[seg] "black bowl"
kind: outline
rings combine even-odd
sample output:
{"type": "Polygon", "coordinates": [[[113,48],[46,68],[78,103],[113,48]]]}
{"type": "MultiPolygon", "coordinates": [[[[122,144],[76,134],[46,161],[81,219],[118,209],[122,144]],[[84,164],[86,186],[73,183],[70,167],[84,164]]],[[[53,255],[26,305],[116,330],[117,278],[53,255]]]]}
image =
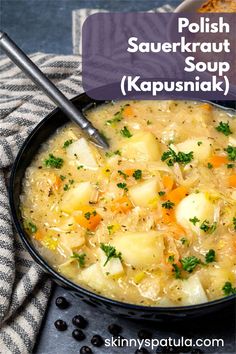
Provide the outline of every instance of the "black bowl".
{"type": "MultiPolygon", "coordinates": [[[[70,281],[57,272],[44,260],[35,248],[27,234],[24,230],[21,216],[19,208],[22,181],[26,169],[31,162],[38,150],[41,144],[47,140],[51,134],[53,134],[57,128],[69,121],[60,109],[56,109],[39,123],[26,140],[20,150],[13,165],[10,179],[9,190],[9,197],[12,216],[15,227],[22,241],[34,260],[40,265],[43,270],[51,276],[56,283],[67,289],[86,303],[103,311],[134,319],[153,320],[157,321],[170,320],[180,320],[188,318],[200,316],[223,309],[227,305],[233,305],[235,298],[233,295],[206,303],[191,306],[173,307],[152,307],[137,305],[121,302],[101,296],[70,281]]],[[[94,101],[85,94],[81,94],[73,99],[72,101],[78,108],[83,110],[95,104],[101,104],[105,101],[94,101]]],[[[232,107],[232,102],[223,104],[232,107]]]]}

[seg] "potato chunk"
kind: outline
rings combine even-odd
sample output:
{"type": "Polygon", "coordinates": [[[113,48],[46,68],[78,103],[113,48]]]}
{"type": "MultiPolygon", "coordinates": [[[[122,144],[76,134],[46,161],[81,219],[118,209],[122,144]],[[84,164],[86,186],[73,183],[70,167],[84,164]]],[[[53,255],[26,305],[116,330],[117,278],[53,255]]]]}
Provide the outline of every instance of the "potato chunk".
{"type": "Polygon", "coordinates": [[[201,137],[199,138],[189,139],[176,145],[177,150],[186,153],[193,152],[193,156],[195,160],[200,161],[200,162],[205,160],[210,156],[211,152],[211,141],[205,138],[201,137]]]}
{"type": "Polygon", "coordinates": [[[67,213],[70,213],[76,210],[81,206],[89,203],[89,201],[91,197],[94,192],[94,187],[89,183],[91,182],[83,182],[81,183],[75,185],[75,186],[65,193],[61,202],[61,210],[67,213]]]}
{"type": "Polygon", "coordinates": [[[202,303],[204,303],[208,301],[208,299],[200,281],[198,275],[194,275],[185,280],[182,281],[182,286],[181,286],[183,294],[182,299],[182,303],[185,305],[192,305],[202,303]]]}
{"type": "Polygon", "coordinates": [[[123,156],[129,159],[145,161],[157,161],[160,157],[160,153],[159,144],[156,138],[152,133],[148,132],[141,132],[134,135],[125,142],[121,149],[122,151],[122,156],[123,156]]]}
{"type": "Polygon", "coordinates": [[[111,292],[115,290],[118,287],[117,280],[110,278],[103,274],[101,267],[99,263],[96,263],[82,270],[81,271],[79,275],[78,273],[78,281],[79,281],[93,289],[99,292],[105,293],[104,292],[104,291],[111,292]]]}
{"type": "Polygon", "coordinates": [[[100,263],[101,267],[103,273],[108,276],[112,276],[112,277],[121,275],[124,271],[121,261],[119,258],[112,258],[108,261],[106,265],[104,265],[106,262],[107,258],[105,254],[102,250],[99,250],[100,263]]]}
{"type": "Polygon", "coordinates": [[[186,197],[177,205],[176,210],[176,217],[177,221],[181,226],[185,228],[190,229],[198,233],[201,233],[200,227],[201,223],[205,220],[209,221],[211,224],[214,220],[214,205],[207,197],[205,193],[201,192],[199,193],[193,193],[186,197]],[[200,221],[195,222],[191,222],[190,219],[193,219],[196,218],[200,221]]]}
{"type": "Polygon", "coordinates": [[[80,140],[75,141],[67,147],[67,154],[71,157],[76,158],[77,162],[78,160],[78,165],[82,165],[87,168],[94,169],[98,168],[98,165],[93,152],[87,141],[83,138],[78,139],[80,140]]]}
{"type": "Polygon", "coordinates": [[[164,248],[162,235],[158,232],[154,231],[150,231],[148,232],[133,232],[117,233],[115,238],[111,242],[116,248],[117,252],[121,252],[123,261],[128,264],[137,267],[145,269],[149,268],[156,268],[161,261],[163,256],[163,250],[164,248]]]}
{"type": "Polygon", "coordinates": [[[152,178],[152,179],[139,183],[129,189],[129,195],[131,200],[136,206],[147,207],[151,207],[155,204],[154,202],[155,200],[158,196],[158,183],[156,178],[152,178]]]}

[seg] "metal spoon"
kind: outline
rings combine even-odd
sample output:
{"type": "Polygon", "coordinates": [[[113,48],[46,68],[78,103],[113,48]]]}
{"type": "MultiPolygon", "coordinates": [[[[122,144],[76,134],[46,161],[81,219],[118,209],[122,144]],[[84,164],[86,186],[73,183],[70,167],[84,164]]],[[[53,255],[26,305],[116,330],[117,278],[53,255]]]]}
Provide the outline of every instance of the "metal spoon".
{"type": "Polygon", "coordinates": [[[37,87],[41,89],[67,116],[71,120],[80,126],[92,139],[96,143],[103,148],[108,148],[109,146],[107,141],[91,123],[84,116],[74,105],[42,72],[29,58],[8,36],[6,33],[0,32],[0,46],[11,60],[37,85],[37,87]]]}

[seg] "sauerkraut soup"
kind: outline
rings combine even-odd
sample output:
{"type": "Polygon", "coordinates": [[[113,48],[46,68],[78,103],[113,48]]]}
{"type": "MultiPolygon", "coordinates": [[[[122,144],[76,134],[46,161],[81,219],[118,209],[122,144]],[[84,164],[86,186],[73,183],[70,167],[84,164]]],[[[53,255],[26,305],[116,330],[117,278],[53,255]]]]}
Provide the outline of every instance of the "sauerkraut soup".
{"type": "Polygon", "coordinates": [[[21,211],[25,228],[40,253],[57,271],[77,284],[110,298],[130,303],[155,306],[178,306],[202,303],[236,293],[236,123],[235,116],[207,103],[188,101],[123,101],[105,104],[87,111],[87,117],[109,139],[110,151],[104,151],[87,139],[76,125],[69,123],[57,130],[42,147],[26,171],[21,198],[21,211]]]}

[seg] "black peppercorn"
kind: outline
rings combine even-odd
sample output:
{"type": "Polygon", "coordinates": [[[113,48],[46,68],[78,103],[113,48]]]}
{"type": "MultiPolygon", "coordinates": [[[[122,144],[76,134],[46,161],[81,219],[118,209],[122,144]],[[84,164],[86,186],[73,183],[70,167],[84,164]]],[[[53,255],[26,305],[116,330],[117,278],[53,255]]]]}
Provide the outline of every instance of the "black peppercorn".
{"type": "Polygon", "coordinates": [[[81,341],[85,339],[86,337],[83,331],[79,329],[75,329],[74,331],[73,329],[72,336],[72,337],[78,341],[81,341]]]}
{"type": "Polygon", "coordinates": [[[93,354],[92,350],[90,350],[92,349],[87,346],[83,346],[82,348],[81,346],[80,353],[81,354],[93,354]]]}
{"type": "Polygon", "coordinates": [[[149,352],[146,348],[142,347],[142,348],[136,350],[135,353],[136,354],[149,354],[149,352]]]}
{"type": "Polygon", "coordinates": [[[60,331],[65,331],[67,328],[67,323],[64,321],[60,319],[56,320],[54,324],[57,330],[60,331]]]}
{"type": "Polygon", "coordinates": [[[94,335],[91,340],[91,344],[95,346],[95,347],[99,347],[103,345],[104,343],[104,342],[103,338],[99,335],[94,335]]]}
{"type": "Polygon", "coordinates": [[[122,330],[122,329],[119,325],[115,324],[111,324],[108,326],[108,330],[112,335],[117,336],[122,330]]]}
{"type": "Polygon", "coordinates": [[[63,297],[57,297],[56,301],[55,302],[56,306],[61,309],[65,309],[69,307],[69,302],[63,297]]]}
{"type": "Polygon", "coordinates": [[[141,339],[151,339],[152,337],[152,333],[144,329],[141,329],[138,333],[138,337],[141,339]]]}
{"type": "Polygon", "coordinates": [[[87,326],[88,322],[87,321],[84,317],[80,315],[77,315],[73,317],[72,322],[74,326],[75,324],[75,326],[80,328],[83,329],[87,326]]]}

